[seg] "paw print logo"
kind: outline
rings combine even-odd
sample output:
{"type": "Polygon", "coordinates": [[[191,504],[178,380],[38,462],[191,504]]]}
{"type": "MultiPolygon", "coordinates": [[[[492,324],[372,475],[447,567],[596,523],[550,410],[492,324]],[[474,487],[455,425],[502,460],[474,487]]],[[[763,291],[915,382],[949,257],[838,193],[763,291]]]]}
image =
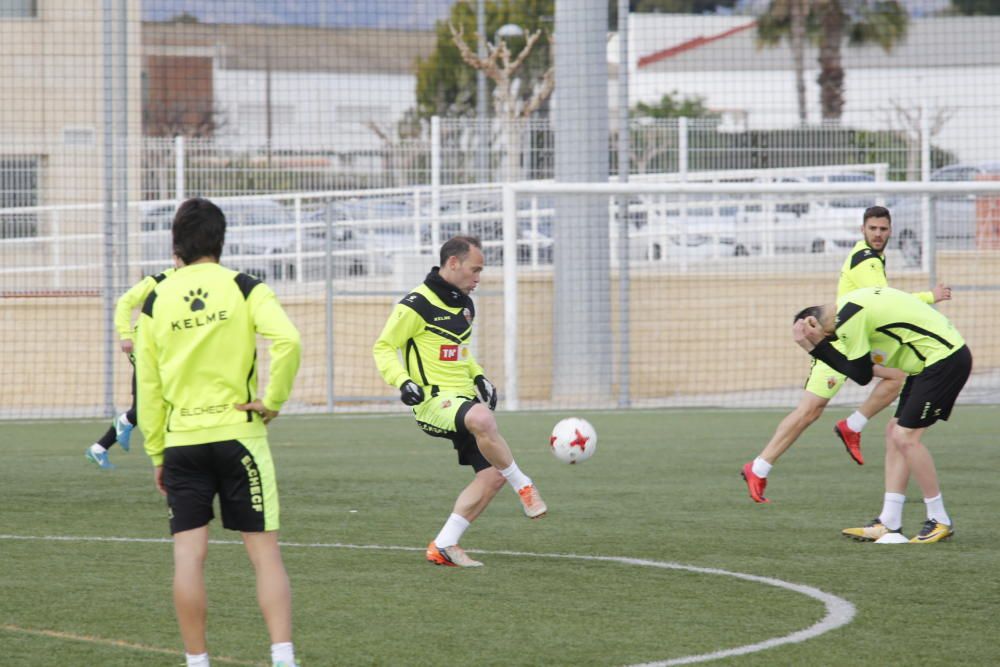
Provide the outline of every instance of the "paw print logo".
{"type": "Polygon", "coordinates": [[[208,298],[207,292],[203,292],[201,288],[197,288],[196,290],[190,290],[188,294],[183,297],[184,301],[188,303],[192,312],[204,310],[206,306],[204,300],[208,298]]]}

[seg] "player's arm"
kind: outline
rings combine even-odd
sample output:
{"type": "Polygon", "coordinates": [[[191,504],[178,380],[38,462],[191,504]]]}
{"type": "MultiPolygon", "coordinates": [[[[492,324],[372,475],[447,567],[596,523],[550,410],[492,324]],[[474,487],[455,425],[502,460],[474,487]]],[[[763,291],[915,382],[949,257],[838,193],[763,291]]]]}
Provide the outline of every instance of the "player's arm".
{"type": "Polygon", "coordinates": [[[132,312],[137,308],[142,306],[150,293],[155,287],[157,283],[152,276],[146,276],[123,294],[117,301],[114,316],[114,324],[120,340],[134,340],[134,329],[132,325],[132,312]]]}
{"type": "Polygon", "coordinates": [[[940,301],[950,300],[952,291],[950,287],[940,283],[931,291],[915,292],[911,293],[926,304],[932,305],[940,301]]]}
{"type": "Polygon", "coordinates": [[[827,340],[823,340],[809,351],[810,355],[819,360],[824,362],[832,368],[853,380],[860,385],[866,385],[871,381],[874,375],[873,364],[868,353],[854,359],[850,359],[844,354],[840,352],[827,340]]]}
{"type": "Polygon", "coordinates": [[[380,374],[386,383],[398,389],[405,381],[412,380],[400,359],[398,351],[404,349],[408,341],[422,331],[424,327],[424,320],[417,312],[405,305],[397,304],[394,308],[376,341],[373,347],[374,360],[380,374]]]}
{"type": "Polygon", "coordinates": [[[300,334],[281,306],[273,292],[267,285],[260,283],[249,293],[248,304],[256,332],[271,342],[269,353],[270,357],[269,380],[262,402],[265,408],[276,413],[280,411],[290,394],[300,364],[301,354],[301,343],[300,334]]]}
{"type": "Polygon", "coordinates": [[[155,293],[147,298],[136,329],[137,343],[135,350],[135,357],[137,392],[136,398],[138,425],[144,436],[144,448],[155,466],[161,466],[163,461],[166,409],[158,363],[158,354],[153,331],[153,321],[152,317],[155,293]]]}
{"type": "Polygon", "coordinates": [[[861,385],[869,384],[874,374],[867,334],[864,330],[864,318],[859,315],[863,308],[851,302],[847,302],[838,312],[837,317],[836,336],[844,348],[843,352],[834,347],[821,326],[813,317],[797,320],[793,326],[793,339],[812,356],[861,385]]]}

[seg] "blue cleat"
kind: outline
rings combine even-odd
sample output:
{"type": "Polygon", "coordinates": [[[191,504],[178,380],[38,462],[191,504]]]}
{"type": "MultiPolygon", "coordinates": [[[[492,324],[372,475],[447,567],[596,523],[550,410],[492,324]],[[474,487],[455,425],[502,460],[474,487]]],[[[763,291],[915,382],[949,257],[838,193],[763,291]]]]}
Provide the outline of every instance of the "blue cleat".
{"type": "Polygon", "coordinates": [[[116,469],[114,465],[110,463],[107,452],[96,453],[90,448],[88,448],[85,453],[86,458],[103,470],[111,470],[116,469]]]}
{"type": "Polygon", "coordinates": [[[123,450],[128,452],[130,448],[130,438],[134,425],[129,422],[126,416],[126,413],[122,413],[115,421],[114,425],[116,432],[116,440],[123,450]]]}

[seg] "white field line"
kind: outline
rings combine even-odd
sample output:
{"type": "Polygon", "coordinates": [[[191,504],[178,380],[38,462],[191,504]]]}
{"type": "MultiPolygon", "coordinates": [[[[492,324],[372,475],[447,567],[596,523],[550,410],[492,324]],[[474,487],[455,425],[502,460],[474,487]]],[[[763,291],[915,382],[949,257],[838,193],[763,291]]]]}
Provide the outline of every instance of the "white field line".
{"type": "MultiPolygon", "coordinates": [[[[715,576],[725,576],[788,590],[814,599],[824,604],[827,612],[822,619],[808,628],[786,635],[751,644],[713,652],[639,664],[629,667],[667,667],[691,664],[758,652],[786,644],[799,643],[816,637],[850,623],[856,614],[855,606],[847,600],[812,587],[774,578],[671,562],[625,557],[507,551],[470,550],[469,553],[536,558],[545,558],[618,563],[626,565],[684,571],[715,576]]],[[[16,540],[93,542],[172,543],[170,538],[85,537],[81,536],[28,536],[0,534],[0,540],[16,540]]],[[[281,542],[282,547],[293,548],[353,549],[395,551],[423,551],[424,547],[410,547],[383,545],[361,545],[341,543],[309,543],[281,542]]],[[[103,640],[30,630],[0,625],[2,629],[43,634],[160,652],[175,653],[169,650],[124,643],[114,640],[103,640]]],[[[212,544],[242,545],[238,540],[209,540],[212,544]]],[[[223,663],[227,659],[213,658],[223,663]]],[[[230,660],[231,664],[246,664],[230,660]]]]}

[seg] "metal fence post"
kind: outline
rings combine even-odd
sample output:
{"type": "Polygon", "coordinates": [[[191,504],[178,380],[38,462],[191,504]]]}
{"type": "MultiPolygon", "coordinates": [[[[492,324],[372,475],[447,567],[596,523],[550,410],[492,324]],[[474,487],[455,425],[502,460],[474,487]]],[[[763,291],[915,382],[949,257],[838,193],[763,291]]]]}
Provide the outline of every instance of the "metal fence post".
{"type": "Polygon", "coordinates": [[[186,198],[186,185],[185,172],[186,166],[185,143],[185,139],[183,135],[177,135],[174,140],[175,174],[175,196],[179,204],[186,198]]]}
{"type": "Polygon", "coordinates": [[[431,246],[432,252],[440,246],[440,205],[442,160],[441,159],[441,136],[440,117],[434,115],[431,119],[431,246]]]}
{"type": "MultiPolygon", "coordinates": [[[[619,317],[618,334],[619,338],[618,395],[618,406],[624,408],[630,405],[630,285],[629,268],[629,196],[618,196],[619,219],[618,248],[619,263],[618,287],[619,317]]],[[[618,69],[618,180],[622,183],[629,181],[630,163],[629,78],[628,34],[629,0],[618,0],[618,36],[619,42],[618,69]]]]}

